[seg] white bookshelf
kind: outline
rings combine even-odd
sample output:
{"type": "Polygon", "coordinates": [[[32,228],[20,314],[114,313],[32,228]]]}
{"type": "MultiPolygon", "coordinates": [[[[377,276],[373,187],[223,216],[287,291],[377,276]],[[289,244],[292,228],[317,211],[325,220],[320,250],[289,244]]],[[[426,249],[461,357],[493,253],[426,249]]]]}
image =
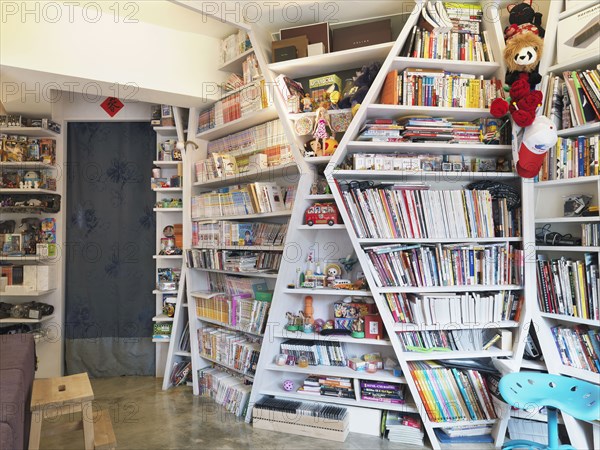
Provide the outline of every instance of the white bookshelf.
{"type": "MultiPolygon", "coordinates": [[[[600,197],[600,175],[545,181],[533,184],[534,220],[537,228],[550,223],[551,231],[581,237],[581,224],[596,224],[600,221],[599,217],[563,217],[563,196],[578,193],[583,193],[592,196],[591,205],[598,205],[600,197]]],[[[596,384],[600,384],[600,374],[563,364],[552,333],[551,328],[557,326],[572,328],[581,325],[597,330],[600,325],[598,320],[546,312],[540,309],[536,291],[527,302],[533,312],[533,319],[536,324],[536,331],[545,362],[522,361],[524,367],[540,370],[546,370],[550,373],[576,378],[596,384]]],[[[576,57],[556,63],[555,45],[545,49],[545,62],[540,67],[540,74],[551,73],[562,76],[563,71],[595,68],[600,61],[600,54],[594,50],[576,57]]],[[[600,425],[577,420],[570,416],[564,414],[562,417],[572,445],[576,448],[595,448],[599,444],[593,437],[599,433],[600,425]]],[[[564,257],[579,261],[587,253],[600,257],[600,247],[582,246],[559,246],[537,245],[535,251],[537,256],[543,255],[549,260],[564,257]]],[[[591,6],[585,5],[564,11],[563,2],[551,2],[546,29],[550,31],[546,36],[554,43],[558,21],[591,6]]],[[[600,123],[596,122],[557,131],[558,137],[571,138],[600,134],[600,123]]]]}
{"type": "MultiPolygon", "coordinates": [[[[326,174],[336,202],[340,208],[351,242],[366,276],[396,357],[405,376],[408,389],[419,412],[430,444],[436,450],[442,447],[434,432],[435,428],[482,424],[493,424],[494,446],[501,446],[504,441],[509,415],[498,413],[498,419],[448,422],[434,422],[429,419],[408,365],[412,361],[485,358],[489,357],[499,362],[497,366],[501,371],[518,370],[524,349],[525,325],[528,317],[526,312],[522,314],[519,321],[506,321],[493,324],[453,324],[454,329],[475,330],[493,327],[512,330],[513,339],[510,351],[494,347],[479,351],[405,351],[397,332],[443,330],[443,326],[435,326],[395,323],[384,294],[393,293],[451,293],[512,291],[516,293],[524,293],[530,282],[535,279],[535,272],[525,266],[525,284],[407,287],[379,287],[372,273],[373,269],[365,250],[369,245],[401,244],[466,243],[510,243],[520,249],[533,244],[533,224],[528,228],[524,224],[522,237],[497,238],[415,239],[358,239],[336,183],[353,180],[389,181],[423,181],[433,189],[459,189],[474,181],[483,180],[492,180],[517,186],[523,193],[527,186],[513,173],[472,173],[368,171],[338,170],[339,166],[350,153],[392,153],[449,155],[458,154],[473,156],[508,156],[512,153],[509,145],[455,145],[444,143],[423,144],[406,142],[394,143],[364,142],[356,139],[363,123],[368,119],[383,118],[393,119],[410,115],[424,115],[462,121],[491,117],[488,109],[478,108],[442,108],[422,106],[386,105],[377,103],[386,75],[392,70],[403,70],[410,67],[451,70],[483,76],[487,79],[493,77],[504,78],[503,68],[498,62],[490,63],[437,60],[406,58],[398,56],[419,14],[412,14],[391,51],[373,85],[327,168],[326,174]]],[[[497,62],[501,57],[503,42],[502,30],[499,21],[490,21],[484,15],[482,26],[489,33],[491,50],[497,62]]],[[[484,7],[494,10],[499,4],[489,1],[484,7]]],[[[521,200],[526,203],[526,194],[521,200]]]]}
{"type": "MultiPolygon", "coordinates": [[[[169,346],[161,345],[155,345],[155,377],[163,377],[166,383],[170,377],[170,370],[174,361],[170,346],[178,343],[181,332],[180,317],[169,317],[163,313],[163,299],[165,295],[177,295],[179,291],[161,291],[155,285],[150,288],[154,301],[155,315],[152,319],[153,324],[170,324],[173,338],[168,340],[169,346]]],[[[156,134],[156,152],[152,165],[159,167],[161,171],[161,177],[169,180],[174,176],[183,174],[183,160],[178,161],[172,160],[172,156],[163,157],[159,147],[167,141],[171,142],[174,150],[177,141],[185,142],[186,138],[183,131],[182,116],[182,109],[173,106],[173,114],[176,126],[158,126],[152,127],[156,134]]],[[[183,224],[183,208],[168,208],[156,207],[152,209],[155,214],[156,230],[154,263],[155,261],[155,275],[154,280],[157,284],[158,268],[173,268],[181,271],[182,263],[182,255],[161,254],[161,238],[163,238],[163,231],[166,226],[177,224],[183,224]]],[[[153,189],[156,203],[161,203],[170,199],[183,199],[183,185],[175,187],[153,189]]],[[[157,344],[164,344],[166,339],[157,339],[153,338],[153,342],[157,344]]],[[[176,316],[181,308],[180,303],[176,302],[176,316]]]]}
{"type": "MultiPolygon", "coordinates": [[[[37,319],[7,317],[0,319],[0,328],[19,324],[34,336],[36,344],[37,367],[35,374],[35,378],[45,378],[63,376],[64,366],[65,333],[58,330],[64,330],[65,310],[65,289],[64,282],[66,260],[65,256],[66,226],[66,190],[67,176],[61,171],[67,166],[65,133],[66,125],[62,116],[62,108],[53,108],[52,120],[60,124],[62,133],[39,127],[0,127],[0,134],[25,136],[29,139],[44,139],[51,138],[55,143],[55,163],[51,164],[34,161],[11,162],[7,161],[0,162],[0,176],[19,171],[22,176],[25,172],[34,171],[56,179],[56,190],[40,189],[0,188],[0,194],[8,194],[16,201],[29,199],[29,195],[52,194],[60,197],[60,210],[54,213],[44,212],[31,207],[24,211],[9,207],[0,209],[0,217],[2,221],[15,220],[14,234],[22,234],[23,230],[20,226],[22,219],[34,217],[41,220],[48,218],[55,218],[57,252],[55,256],[43,256],[39,254],[0,255],[0,262],[15,265],[46,265],[54,267],[56,288],[46,290],[32,291],[21,289],[8,289],[0,293],[0,301],[16,305],[35,301],[52,305],[54,309],[53,313],[37,319]]],[[[26,110],[32,105],[22,105],[26,110]]]]}

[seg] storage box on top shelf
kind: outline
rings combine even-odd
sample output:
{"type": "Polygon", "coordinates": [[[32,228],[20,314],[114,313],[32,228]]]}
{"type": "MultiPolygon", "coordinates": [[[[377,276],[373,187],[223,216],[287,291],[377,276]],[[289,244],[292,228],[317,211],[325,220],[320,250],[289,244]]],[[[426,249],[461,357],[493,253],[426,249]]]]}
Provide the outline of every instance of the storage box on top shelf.
{"type": "Polygon", "coordinates": [[[590,2],[590,7],[580,12],[574,14],[559,21],[557,29],[557,63],[578,57],[582,54],[594,52],[598,53],[600,48],[600,3],[590,2]]]}
{"type": "Polygon", "coordinates": [[[331,46],[331,31],[327,22],[323,22],[301,26],[282,29],[280,31],[280,37],[282,40],[305,35],[308,41],[307,44],[313,44],[322,43],[324,47],[324,52],[326,53],[330,52],[331,46]]]}
{"type": "Polygon", "coordinates": [[[335,29],[333,32],[333,51],[335,52],[390,42],[392,41],[391,19],[385,19],[372,22],[362,23],[335,29]]]}

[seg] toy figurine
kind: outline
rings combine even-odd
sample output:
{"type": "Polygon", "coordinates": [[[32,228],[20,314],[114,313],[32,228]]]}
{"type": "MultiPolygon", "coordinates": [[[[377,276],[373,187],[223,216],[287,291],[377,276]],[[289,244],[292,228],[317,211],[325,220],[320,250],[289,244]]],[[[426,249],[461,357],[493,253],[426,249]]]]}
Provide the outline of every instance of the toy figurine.
{"type": "Polygon", "coordinates": [[[352,331],[351,336],[354,338],[364,338],[364,319],[361,317],[354,319],[352,325],[352,331]]]}
{"type": "Polygon", "coordinates": [[[327,128],[331,131],[332,129],[328,114],[326,108],[322,102],[319,107],[316,111],[316,116],[315,125],[313,131],[313,137],[318,140],[322,141],[322,148],[325,149],[325,141],[330,138],[327,128]]]}
{"type": "Polygon", "coordinates": [[[288,321],[286,327],[287,330],[292,331],[298,331],[297,318],[297,316],[296,316],[290,312],[286,312],[286,316],[288,321]]]}
{"type": "Polygon", "coordinates": [[[309,94],[307,93],[302,100],[303,108],[303,112],[311,112],[313,108],[312,107],[312,99],[311,99],[309,94]]]}

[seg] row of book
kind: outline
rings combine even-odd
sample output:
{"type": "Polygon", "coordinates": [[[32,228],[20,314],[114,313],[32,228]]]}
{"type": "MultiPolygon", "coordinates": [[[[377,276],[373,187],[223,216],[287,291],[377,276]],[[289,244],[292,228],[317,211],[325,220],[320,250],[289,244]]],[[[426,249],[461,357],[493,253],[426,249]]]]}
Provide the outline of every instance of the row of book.
{"type": "Polygon", "coordinates": [[[271,90],[266,87],[264,79],[252,83],[238,91],[216,102],[209,108],[200,113],[198,123],[197,134],[250,115],[262,109],[267,108],[272,105],[272,101],[271,90]]]}
{"type": "Polygon", "coordinates": [[[468,74],[448,72],[441,69],[408,68],[400,73],[396,70],[389,73],[382,88],[381,103],[394,105],[399,104],[407,106],[428,106],[466,108],[488,108],[495,98],[504,97],[501,81],[497,79],[485,80],[482,76],[478,77],[468,74]]]}
{"type": "Polygon", "coordinates": [[[291,152],[291,147],[287,144],[277,144],[261,150],[253,155],[247,155],[235,156],[224,153],[220,153],[212,152],[209,158],[197,161],[194,166],[197,183],[202,183],[221,178],[231,178],[250,173],[266,173],[276,167],[294,162],[291,152]]]}
{"type": "Polygon", "coordinates": [[[442,33],[433,33],[423,29],[419,29],[418,26],[414,26],[412,30],[411,35],[401,55],[405,57],[433,59],[438,59],[484,62],[493,62],[494,58],[489,50],[486,40],[486,33],[476,34],[456,32],[442,33]]]}
{"type": "Polygon", "coordinates": [[[519,310],[522,304],[522,296],[514,291],[500,291],[495,293],[475,292],[471,293],[417,294],[385,294],[395,320],[401,323],[411,323],[417,325],[438,325],[450,328],[459,325],[465,326],[497,323],[510,320],[519,320],[515,317],[520,314],[519,310]]]}
{"type": "Polygon", "coordinates": [[[339,366],[344,367],[347,363],[346,353],[342,343],[337,341],[316,341],[296,339],[289,339],[280,343],[280,349],[281,353],[291,356],[291,359],[297,361],[301,357],[307,358],[309,365],[339,366]]]}
{"type": "Polygon", "coordinates": [[[581,224],[582,232],[582,246],[600,246],[600,223],[585,223],[581,224]]]}
{"type": "Polygon", "coordinates": [[[251,298],[251,294],[246,294],[228,295],[224,293],[206,292],[193,292],[192,295],[196,300],[196,310],[199,317],[222,323],[227,326],[242,331],[257,334],[263,334],[271,302],[261,301],[251,298]]]}
{"type": "Polygon", "coordinates": [[[538,302],[541,310],[545,312],[596,320],[600,319],[600,273],[598,269],[598,258],[596,254],[585,252],[583,260],[574,260],[563,257],[549,260],[545,254],[538,254],[537,263],[537,282],[538,302]]]}
{"type": "Polygon", "coordinates": [[[240,29],[235,33],[228,36],[221,40],[219,56],[219,63],[222,65],[234,59],[246,51],[253,47],[247,32],[247,31],[240,29]]]}
{"type": "Polygon", "coordinates": [[[591,330],[581,324],[572,328],[568,327],[558,326],[552,327],[551,329],[561,360],[564,365],[597,373],[600,373],[600,335],[597,330],[591,330]]]}
{"type": "Polygon", "coordinates": [[[236,157],[246,156],[257,153],[269,148],[288,144],[283,126],[280,120],[276,119],[226,136],[209,142],[207,148],[207,152],[209,156],[213,153],[227,154],[236,157]]]}
{"type": "Polygon", "coordinates": [[[418,362],[408,362],[413,378],[429,419],[434,422],[484,420],[496,419],[496,415],[486,381],[477,370],[463,370],[455,368],[447,368],[433,361],[420,361],[418,362]]]}
{"type": "Polygon", "coordinates": [[[225,218],[229,216],[266,213],[283,211],[291,209],[295,190],[280,186],[275,182],[256,182],[243,185],[235,185],[200,194],[192,197],[191,206],[192,219],[225,218]]]}
{"type": "MultiPolygon", "coordinates": [[[[348,166],[353,170],[401,171],[406,173],[435,172],[441,172],[439,179],[453,182],[461,172],[509,172],[511,168],[510,160],[493,156],[482,157],[458,154],[451,155],[413,154],[405,154],[393,153],[389,154],[373,153],[355,153],[348,156],[348,166]]],[[[495,177],[491,173],[490,178],[495,177]]]]}
{"type": "Polygon", "coordinates": [[[600,72],[597,68],[590,70],[564,71],[562,75],[563,79],[559,76],[551,73],[544,77],[542,87],[548,100],[544,106],[544,111],[550,119],[554,121],[556,125],[564,129],[583,125],[600,120],[600,72]]]}
{"type": "Polygon", "coordinates": [[[493,199],[491,193],[486,190],[429,190],[427,185],[420,183],[399,183],[382,186],[368,186],[363,188],[354,185],[342,190],[342,196],[358,238],[466,238],[517,237],[521,235],[521,222],[519,208],[509,209],[506,198],[493,199]]]}
{"type": "MultiPolygon", "coordinates": [[[[427,350],[447,351],[447,350],[467,352],[487,350],[497,342],[502,344],[502,332],[498,333],[494,330],[482,329],[460,329],[458,330],[438,330],[416,331],[398,332],[398,335],[405,351],[412,352],[420,352],[427,350]]],[[[505,342],[507,346],[511,343],[511,336],[507,335],[505,342]]]]}
{"type": "Polygon", "coordinates": [[[445,286],[506,285],[522,285],[524,277],[524,252],[509,243],[494,243],[492,244],[418,244],[406,246],[381,246],[365,248],[376,283],[380,287],[400,286],[422,287],[445,286]]]}
{"type": "Polygon", "coordinates": [[[477,3],[443,2],[439,0],[429,0],[424,2],[418,24],[421,27],[431,32],[441,33],[451,31],[463,33],[480,34],[480,26],[483,15],[483,11],[481,5],[477,3]]]}
{"type": "MultiPolygon", "coordinates": [[[[381,118],[371,119],[364,124],[357,139],[361,141],[382,142],[445,142],[455,144],[479,144],[483,142],[487,144],[504,144],[510,140],[510,127],[505,126],[508,122],[493,118],[482,118],[475,121],[453,121],[445,118],[423,117],[404,117],[396,120],[381,118]]],[[[386,97],[382,93],[382,100],[386,97]]]]}
{"type": "Polygon", "coordinates": [[[206,325],[198,330],[198,341],[200,352],[200,357],[205,356],[214,362],[248,375],[254,375],[260,351],[260,343],[250,339],[246,334],[206,325]]]}
{"type": "Polygon", "coordinates": [[[206,247],[231,246],[279,246],[283,245],[289,224],[282,224],[258,222],[241,222],[223,221],[207,223],[192,221],[192,246],[201,248],[206,247]]]}
{"type": "Polygon", "coordinates": [[[282,253],[263,251],[259,252],[253,251],[223,250],[215,249],[185,249],[187,267],[194,268],[216,270],[221,270],[244,273],[267,272],[277,273],[282,259],[282,253]]]}
{"type": "Polygon", "coordinates": [[[556,145],[549,150],[540,169],[539,179],[542,181],[564,179],[568,179],[585,176],[594,176],[599,174],[600,148],[600,135],[595,135],[591,136],[580,136],[574,139],[559,137],[556,145]]]}
{"type": "Polygon", "coordinates": [[[208,368],[199,371],[199,391],[201,396],[212,398],[216,403],[225,407],[227,411],[233,413],[237,418],[245,415],[247,408],[251,390],[251,386],[246,384],[242,378],[216,368],[208,368]]]}

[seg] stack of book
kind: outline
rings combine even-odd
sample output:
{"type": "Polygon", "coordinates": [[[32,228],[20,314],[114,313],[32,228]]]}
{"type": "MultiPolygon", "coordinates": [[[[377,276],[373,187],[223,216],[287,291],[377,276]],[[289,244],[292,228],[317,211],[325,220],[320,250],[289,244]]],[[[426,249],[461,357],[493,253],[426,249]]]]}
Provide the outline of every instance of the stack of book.
{"type": "Polygon", "coordinates": [[[387,383],[376,381],[369,381],[361,380],[360,384],[361,400],[384,403],[401,404],[405,404],[405,385],[394,383],[387,383]]]}
{"type": "Polygon", "coordinates": [[[584,260],[573,260],[563,257],[556,259],[548,260],[546,256],[538,253],[537,268],[537,283],[538,301],[541,311],[595,320],[600,320],[600,278],[598,267],[598,256],[592,253],[584,253],[584,260]]]}
{"type": "Polygon", "coordinates": [[[218,404],[226,407],[226,410],[232,413],[237,417],[245,415],[247,408],[251,390],[251,386],[245,384],[245,381],[241,378],[216,368],[200,369],[199,376],[199,385],[200,395],[211,398],[218,404]]]}
{"type": "MultiPolygon", "coordinates": [[[[410,323],[421,325],[437,325],[462,324],[467,325],[496,323],[509,320],[518,320],[523,300],[521,295],[513,291],[500,291],[495,293],[478,292],[459,294],[401,294],[409,300],[405,302],[392,303],[396,310],[400,307],[405,307],[408,302],[409,310],[402,316],[410,319],[410,323]]],[[[396,319],[397,314],[392,309],[392,313],[396,319]]]]}
{"type": "Polygon", "coordinates": [[[342,190],[342,196],[358,238],[459,238],[518,237],[521,233],[521,228],[519,208],[509,210],[506,198],[492,199],[491,192],[484,190],[429,190],[427,185],[420,183],[401,183],[381,187],[353,187],[342,190]]]}
{"type": "Polygon", "coordinates": [[[356,394],[353,385],[353,380],[349,378],[334,377],[320,376],[318,381],[320,386],[320,394],[324,396],[345,398],[352,399],[356,399],[356,394]]]}
{"type": "Polygon", "coordinates": [[[244,273],[265,272],[271,272],[276,273],[279,269],[282,258],[282,253],[278,252],[260,251],[262,252],[250,251],[208,249],[200,249],[195,248],[185,250],[186,260],[188,268],[195,268],[215,270],[221,270],[244,273]]]}
{"type": "Polygon", "coordinates": [[[282,246],[287,232],[288,224],[265,223],[255,222],[251,223],[247,222],[239,222],[223,221],[207,223],[192,221],[192,246],[202,248],[224,246],[239,246],[243,247],[260,246],[282,246]]]}
{"type": "Polygon", "coordinates": [[[554,339],[563,364],[572,367],[597,373],[600,373],[600,335],[597,330],[589,330],[585,325],[579,325],[572,328],[561,326],[556,326],[551,328],[554,339]]]}
{"type": "Polygon", "coordinates": [[[384,412],[386,434],[388,439],[392,442],[412,445],[423,447],[423,442],[424,434],[421,421],[418,415],[409,415],[404,413],[393,411],[384,412]]]}
{"type": "Polygon", "coordinates": [[[275,182],[257,182],[244,185],[234,185],[203,193],[192,197],[191,207],[192,219],[201,220],[213,218],[225,218],[229,216],[265,213],[283,211],[291,209],[291,205],[283,194],[289,192],[288,188],[280,186],[275,182]]]}
{"type": "Polygon", "coordinates": [[[523,271],[524,259],[522,250],[514,248],[512,244],[506,242],[489,244],[417,244],[406,246],[381,246],[364,248],[369,259],[374,277],[378,286],[412,286],[417,287],[450,286],[501,285],[510,284],[521,285],[523,281],[523,271]]]}
{"type": "Polygon", "coordinates": [[[581,224],[582,232],[582,246],[600,246],[600,223],[585,223],[581,224]]]}
{"type": "Polygon", "coordinates": [[[594,135],[592,136],[580,136],[575,139],[559,137],[556,145],[550,149],[546,156],[539,175],[541,181],[573,178],[585,176],[594,176],[599,174],[600,148],[600,135],[594,135]]]}
{"type": "Polygon", "coordinates": [[[491,436],[492,430],[492,424],[487,425],[467,426],[460,427],[444,428],[434,430],[439,441],[444,444],[455,444],[478,443],[493,443],[493,437],[491,436]]]}
{"type": "Polygon", "coordinates": [[[464,370],[453,368],[447,368],[434,361],[412,361],[408,363],[428,417],[433,422],[484,420],[496,419],[496,414],[493,407],[491,397],[485,380],[477,370],[464,370]]]}
{"type": "Polygon", "coordinates": [[[507,334],[504,344],[501,340],[503,335],[498,333],[493,330],[471,329],[462,329],[458,330],[450,330],[414,331],[398,332],[399,337],[405,351],[411,351],[438,350],[443,351],[447,350],[467,352],[487,350],[493,346],[497,341],[500,345],[505,344],[507,348],[512,345],[511,335],[507,334]]]}
{"type": "Polygon", "coordinates": [[[260,351],[260,344],[251,340],[245,334],[210,326],[205,326],[198,330],[198,341],[201,357],[205,357],[217,363],[248,375],[254,375],[260,351]]]}
{"type": "Polygon", "coordinates": [[[295,361],[302,357],[307,357],[309,365],[339,366],[343,367],[347,365],[347,360],[344,347],[341,342],[333,341],[329,342],[294,339],[290,339],[281,343],[280,347],[281,353],[292,356],[295,361]]]}

